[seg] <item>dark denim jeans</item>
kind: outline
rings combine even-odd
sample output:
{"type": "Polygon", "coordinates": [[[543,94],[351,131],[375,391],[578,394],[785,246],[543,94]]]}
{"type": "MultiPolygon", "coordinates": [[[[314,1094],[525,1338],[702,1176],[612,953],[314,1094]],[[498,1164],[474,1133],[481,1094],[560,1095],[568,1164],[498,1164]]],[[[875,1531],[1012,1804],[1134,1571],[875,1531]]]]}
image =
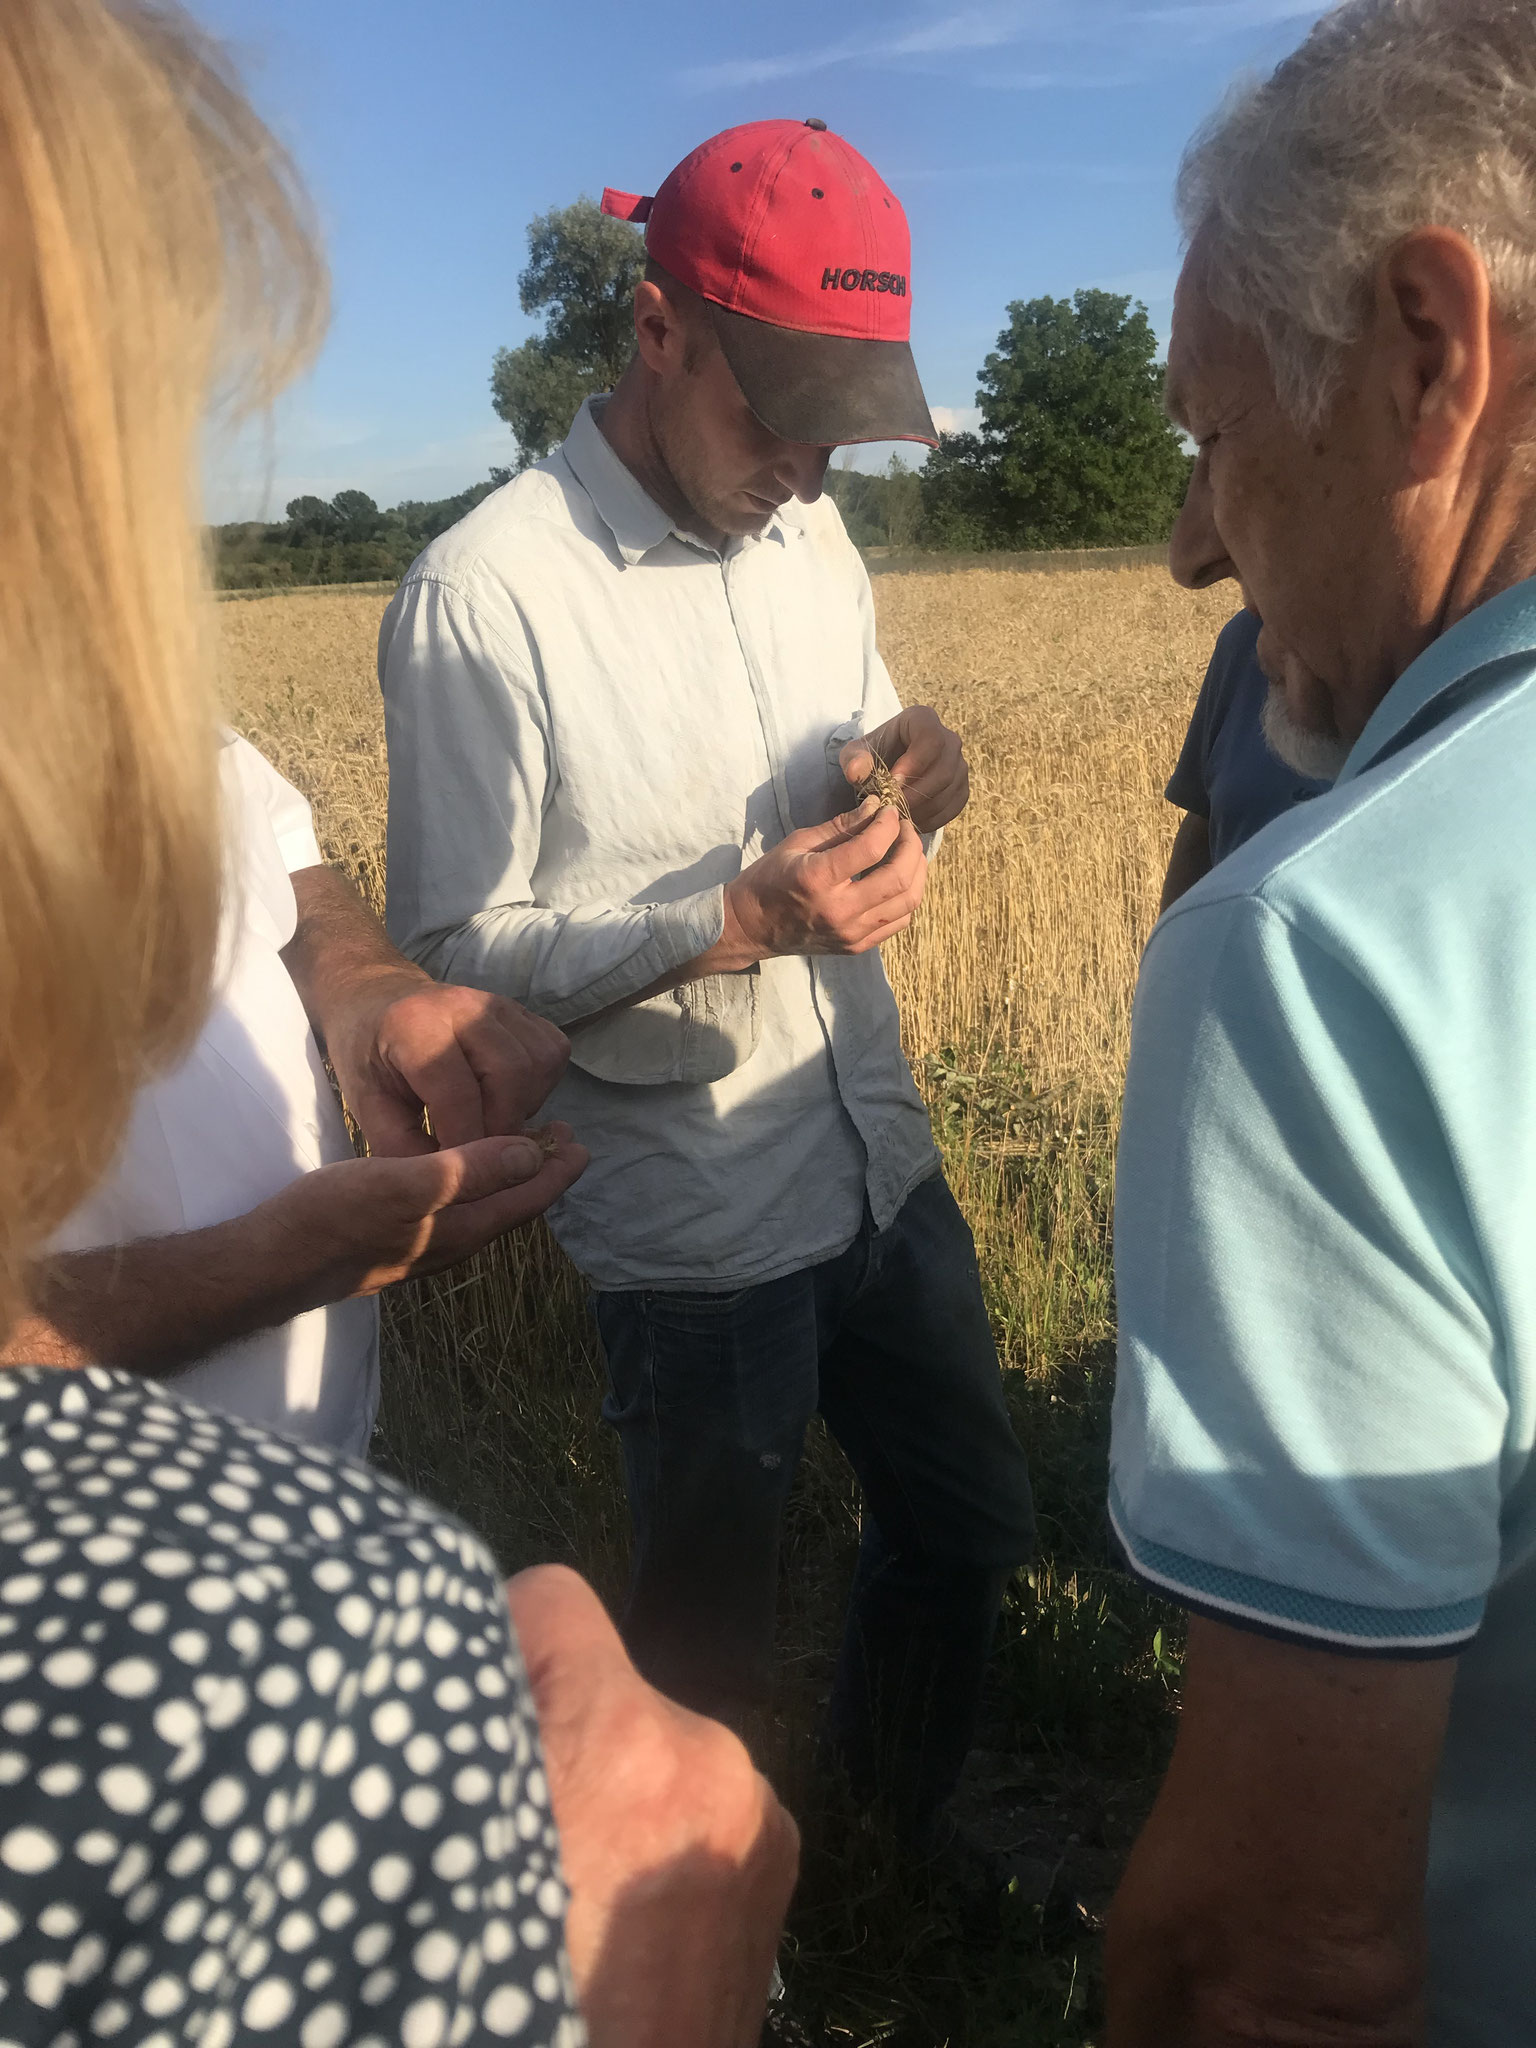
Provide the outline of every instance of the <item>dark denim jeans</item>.
{"type": "Polygon", "coordinates": [[[1026,1461],[1007,1415],[970,1232],[941,1175],[916,1188],[889,1229],[876,1234],[868,1213],[856,1242],[836,1260],[731,1294],[630,1291],[598,1294],[595,1304],[612,1388],[603,1413],[621,1434],[634,1536],[632,1583],[622,1629],[640,1671],[677,1701],[737,1724],[770,1694],[780,1527],[809,1419],[819,1410],[856,1471],[864,1495],[863,1535],[826,1729],[826,1750],[860,1799],[882,1801],[905,1830],[919,1836],[952,1790],[972,1739],[979,1696],[1008,1574],[1033,1552],[1033,1517],[1026,1461]]]}

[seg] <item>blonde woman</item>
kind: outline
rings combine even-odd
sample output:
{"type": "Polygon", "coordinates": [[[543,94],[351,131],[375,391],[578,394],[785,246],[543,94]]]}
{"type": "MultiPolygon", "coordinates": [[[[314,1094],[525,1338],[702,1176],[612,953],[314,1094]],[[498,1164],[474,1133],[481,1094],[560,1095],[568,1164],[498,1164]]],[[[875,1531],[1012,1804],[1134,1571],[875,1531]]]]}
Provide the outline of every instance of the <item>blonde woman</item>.
{"type": "MultiPolygon", "coordinates": [[[[529,1666],[519,1658],[492,1560],[465,1530],[358,1464],[180,1404],[141,1378],[19,1365],[0,1380],[0,2039],[33,2042],[359,2043],[578,2042],[578,1995],[594,2041],[734,2047],[754,2039],[793,1863],[793,1830],[730,1737],[669,1707],[635,1679],[593,1597],[567,1573],[534,1573],[512,1589],[529,1666]]],[[[219,919],[216,747],[193,489],[199,422],[211,384],[260,403],[304,356],[318,329],[321,276],[287,163],[182,15],[138,0],[8,0],[0,15],[0,649],[7,746],[0,756],[0,1331],[23,1314],[27,1267],[118,1152],[136,1090],[187,1050],[205,1011],[219,919]]],[[[521,1173],[495,1139],[436,1154],[444,1199],[521,1173]]]]}

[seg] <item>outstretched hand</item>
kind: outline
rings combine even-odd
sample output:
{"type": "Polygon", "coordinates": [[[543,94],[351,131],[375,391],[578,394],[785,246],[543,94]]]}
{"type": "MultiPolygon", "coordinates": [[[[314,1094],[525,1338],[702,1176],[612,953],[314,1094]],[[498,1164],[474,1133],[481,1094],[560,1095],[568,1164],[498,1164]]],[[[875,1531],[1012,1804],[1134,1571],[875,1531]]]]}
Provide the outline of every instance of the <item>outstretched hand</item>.
{"type": "Polygon", "coordinates": [[[944,725],[933,710],[923,705],[908,708],[870,733],[847,743],[840,752],[840,767],[845,778],[855,790],[873,773],[875,752],[901,786],[918,832],[931,833],[950,823],[965,808],[969,793],[969,776],[959,735],[944,725]]]}
{"type": "Polygon", "coordinates": [[[513,1578],[507,1593],[538,1714],[569,1897],[567,1946],[592,2048],[757,2048],[775,1953],[798,1865],[796,1827],[733,1734],[665,1699],[639,1677],[595,1594],[572,1571],[542,1566],[513,1578]]]}
{"type": "Polygon", "coordinates": [[[307,1173],[251,1214],[259,1229],[270,1236],[269,1254],[273,1270],[302,1274],[313,1299],[328,1301],[370,1295],[400,1281],[440,1271],[473,1255],[497,1238],[532,1221],[564,1193],[586,1168],[589,1156],[566,1125],[554,1124],[541,1133],[483,1139],[471,1144],[403,1158],[372,1157],[341,1162],[307,1173]]]}

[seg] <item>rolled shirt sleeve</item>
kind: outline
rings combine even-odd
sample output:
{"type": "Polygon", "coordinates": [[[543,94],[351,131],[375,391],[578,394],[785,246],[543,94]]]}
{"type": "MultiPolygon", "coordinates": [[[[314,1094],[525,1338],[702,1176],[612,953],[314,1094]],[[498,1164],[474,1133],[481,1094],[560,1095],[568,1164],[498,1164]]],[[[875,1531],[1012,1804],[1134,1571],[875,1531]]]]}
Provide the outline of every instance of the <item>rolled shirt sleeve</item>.
{"type": "Polygon", "coordinates": [[[1382,998],[1327,932],[1307,932],[1257,896],[1196,899],[1164,920],[1149,948],[1138,998],[1117,1176],[1116,1269],[1121,1337],[1112,1452],[1111,1517],[1137,1574],[1189,1606],[1304,1640],[1395,1655],[1451,1652],[1476,1632],[1500,1566],[1501,1468],[1510,1415],[1493,1297],[1452,1147],[1416,1057],[1382,998]]]}
{"type": "Polygon", "coordinates": [[[387,928],[402,951],[440,978],[508,995],[563,1027],[620,1003],[709,950],[723,931],[723,888],[718,885],[663,903],[594,902],[554,908],[538,904],[534,885],[547,802],[559,772],[553,725],[530,652],[454,585],[425,575],[405,582],[386,614],[379,642],[391,775],[387,928]]]}

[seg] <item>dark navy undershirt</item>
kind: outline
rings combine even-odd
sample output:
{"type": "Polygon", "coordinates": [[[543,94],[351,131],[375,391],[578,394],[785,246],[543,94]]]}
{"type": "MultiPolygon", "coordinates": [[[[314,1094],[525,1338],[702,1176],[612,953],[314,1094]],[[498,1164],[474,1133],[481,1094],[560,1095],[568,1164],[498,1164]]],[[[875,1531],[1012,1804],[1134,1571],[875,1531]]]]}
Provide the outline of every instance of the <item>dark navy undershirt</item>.
{"type": "Polygon", "coordinates": [[[1246,610],[1229,622],[1218,639],[1176,768],[1165,792],[1169,801],[1208,820],[1212,865],[1219,863],[1279,815],[1332,787],[1329,783],[1307,779],[1280,761],[1269,749],[1262,735],[1261,714],[1269,686],[1255,654],[1262,622],[1246,610]]]}

